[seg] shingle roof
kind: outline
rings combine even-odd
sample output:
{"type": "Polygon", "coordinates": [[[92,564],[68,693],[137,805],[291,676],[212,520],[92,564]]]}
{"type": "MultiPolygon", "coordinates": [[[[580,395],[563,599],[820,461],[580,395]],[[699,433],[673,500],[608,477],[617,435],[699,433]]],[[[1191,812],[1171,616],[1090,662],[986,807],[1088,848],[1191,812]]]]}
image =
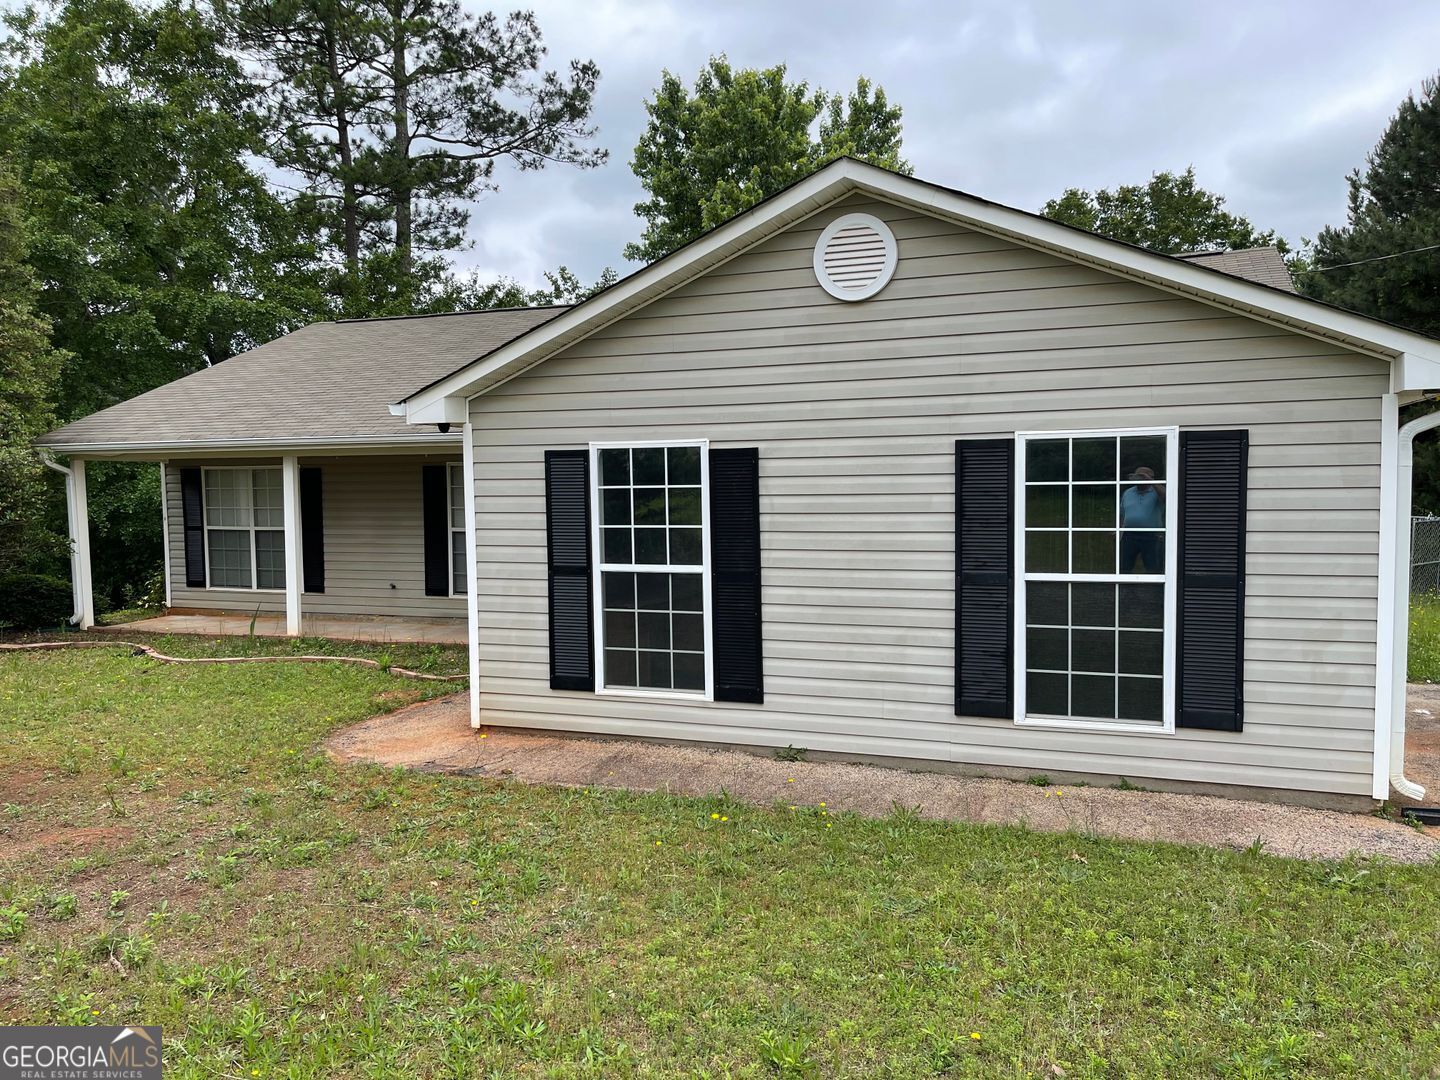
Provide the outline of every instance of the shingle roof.
{"type": "Polygon", "coordinates": [[[1199,265],[1254,282],[1283,290],[1292,293],[1296,292],[1293,281],[1280,251],[1274,245],[1227,251],[1199,252],[1181,254],[1177,257],[1199,265]]]}
{"type": "Polygon", "coordinates": [[[240,355],[83,418],[39,438],[36,444],[58,450],[146,448],[183,442],[197,446],[263,440],[277,443],[374,438],[413,439],[433,436],[433,430],[417,428],[390,414],[389,406],[416,385],[444,376],[561,313],[565,307],[482,310],[444,315],[316,323],[240,355]]]}

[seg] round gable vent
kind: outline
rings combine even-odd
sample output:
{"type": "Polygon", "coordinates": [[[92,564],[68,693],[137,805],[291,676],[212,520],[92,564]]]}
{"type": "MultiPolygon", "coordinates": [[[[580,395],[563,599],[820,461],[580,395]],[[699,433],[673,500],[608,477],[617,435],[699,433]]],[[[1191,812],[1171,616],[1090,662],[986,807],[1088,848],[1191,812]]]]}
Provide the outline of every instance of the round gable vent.
{"type": "Polygon", "coordinates": [[[819,284],[831,295],[845,301],[864,300],[878,293],[893,276],[898,260],[897,244],[893,234],[886,224],[872,215],[856,213],[841,216],[830,223],[821,234],[814,253],[814,269],[819,284]]]}

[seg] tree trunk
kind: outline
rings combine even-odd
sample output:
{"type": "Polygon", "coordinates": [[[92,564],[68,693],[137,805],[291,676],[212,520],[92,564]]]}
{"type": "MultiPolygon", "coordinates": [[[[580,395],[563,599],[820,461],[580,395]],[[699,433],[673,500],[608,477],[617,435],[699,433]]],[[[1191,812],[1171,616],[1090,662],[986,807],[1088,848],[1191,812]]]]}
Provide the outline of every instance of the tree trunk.
{"type": "Polygon", "coordinates": [[[333,109],[337,133],[337,146],[341,169],[342,209],[342,228],[346,276],[345,291],[353,301],[357,296],[359,287],[359,242],[358,200],[354,178],[353,153],[350,138],[350,116],[344,77],[340,69],[338,32],[334,8],[324,20],[326,59],[333,97],[333,109]]]}
{"type": "Polygon", "coordinates": [[[395,243],[398,273],[398,285],[402,296],[408,301],[412,291],[414,263],[412,241],[413,186],[409,168],[410,118],[409,111],[409,75],[406,48],[408,41],[404,0],[394,0],[391,7],[392,25],[393,135],[391,166],[394,172],[395,243]]]}

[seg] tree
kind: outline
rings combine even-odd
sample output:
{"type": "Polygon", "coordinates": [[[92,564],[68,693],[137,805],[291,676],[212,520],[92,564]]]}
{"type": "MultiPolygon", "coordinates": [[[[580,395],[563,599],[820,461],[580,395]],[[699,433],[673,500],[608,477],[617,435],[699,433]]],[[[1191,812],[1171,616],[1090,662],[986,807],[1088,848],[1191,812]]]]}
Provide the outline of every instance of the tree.
{"type": "Polygon", "coordinates": [[[435,255],[462,247],[470,213],[466,203],[496,186],[496,163],[506,159],[525,172],[558,162],[585,168],[601,165],[607,152],[588,145],[596,130],[588,123],[599,73],[593,61],[571,61],[567,73],[541,69],[546,53],[537,19],[529,12],[470,14],[455,0],[224,0],[227,20],[244,54],[260,63],[271,79],[270,107],[280,124],[271,160],[301,177],[306,194],[323,212],[332,207],[330,230],[340,235],[348,307],[353,314],[409,313],[443,302],[448,267],[435,255]]]}
{"type": "Polygon", "coordinates": [[[283,170],[295,172],[305,185],[306,202],[312,204],[332,237],[330,246],[340,254],[340,292],[346,315],[366,314],[362,268],[362,237],[383,223],[383,212],[363,196],[355,161],[359,141],[358,112],[373,101],[371,88],[358,77],[379,47],[360,5],[352,0],[216,0],[216,10],[244,58],[257,63],[267,85],[266,106],[271,130],[270,159],[283,170]]]}
{"type": "MultiPolygon", "coordinates": [[[[307,223],[276,197],[250,163],[264,132],[251,85],[238,63],[224,52],[218,26],[200,10],[176,0],[139,7],[127,0],[70,0],[43,18],[30,11],[11,15],[0,74],[0,143],[12,157],[31,231],[28,261],[41,285],[38,304],[65,359],[56,390],[56,418],[66,422],[227,358],[329,311],[307,223]]],[[[159,498],[155,467],[97,462],[90,475],[94,529],[94,578],[100,603],[123,604],[160,565],[159,498]]]]}
{"type": "Polygon", "coordinates": [[[545,272],[547,287],[528,289],[513,279],[507,277],[484,282],[477,276],[447,278],[442,288],[429,300],[428,312],[441,312],[518,307],[577,304],[615,283],[619,275],[611,268],[606,268],[594,284],[586,285],[567,267],[562,265],[554,272],[545,272]]]}
{"type": "Polygon", "coordinates": [[[1402,102],[1373,151],[1368,155],[1365,169],[1350,173],[1348,219],[1344,226],[1324,228],[1315,240],[1308,269],[1299,276],[1299,287],[1306,295],[1434,336],[1440,336],[1440,192],[1440,76],[1424,80],[1419,101],[1412,93],[1402,102]]]}
{"type": "Polygon", "coordinates": [[[28,225],[22,212],[20,188],[9,165],[0,160],[0,392],[0,509],[0,575],[15,571],[53,570],[66,550],[66,540],[48,525],[46,471],[29,443],[51,427],[53,419],[52,396],[63,356],[49,344],[49,322],[36,311],[40,288],[25,261],[28,250],[28,225]]]}
{"type": "Polygon", "coordinates": [[[1058,198],[1048,201],[1040,211],[1047,218],[1166,254],[1219,249],[1232,250],[1273,244],[1285,253],[1289,247],[1272,231],[1260,231],[1245,218],[1223,210],[1225,199],[1197,185],[1193,165],[1178,175],[1167,171],[1154,174],[1146,185],[1127,185],[1091,192],[1076,188],[1069,188],[1058,198]]]}
{"type": "Polygon", "coordinates": [[[634,208],[646,224],[641,241],[626,245],[625,257],[642,261],[656,260],[838,157],[849,155],[907,174],[910,165],[901,158],[901,108],[889,105],[883,89],[861,77],[848,98],[811,88],[806,82],[786,82],[786,67],[734,70],[723,55],[711,58],[688,91],[678,76],[667,70],[646,107],[650,119],[632,157],[632,168],[651,197],[634,208]]]}

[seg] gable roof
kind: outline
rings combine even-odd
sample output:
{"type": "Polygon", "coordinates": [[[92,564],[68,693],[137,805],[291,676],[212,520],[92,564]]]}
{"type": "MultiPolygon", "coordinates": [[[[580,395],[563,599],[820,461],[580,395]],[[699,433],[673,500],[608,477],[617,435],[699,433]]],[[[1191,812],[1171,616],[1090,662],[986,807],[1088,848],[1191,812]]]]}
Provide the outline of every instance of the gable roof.
{"type": "Polygon", "coordinates": [[[842,157],[681,248],[616,283],[536,329],[445,376],[419,386],[395,405],[412,424],[463,423],[468,419],[468,401],[813,214],[857,193],[869,195],[1169,292],[1393,362],[1393,391],[1440,387],[1440,341],[1271,286],[1228,274],[1198,261],[1157,253],[955,190],[876,167],[851,158],[842,157]]]}
{"type": "Polygon", "coordinates": [[[38,438],[35,445],[65,452],[126,452],[177,448],[202,450],[285,445],[300,447],[458,440],[412,426],[390,412],[389,403],[417,383],[439,378],[562,313],[563,307],[488,310],[441,315],[315,323],[220,363],[83,418],[38,438]]]}
{"type": "Polygon", "coordinates": [[[1175,257],[1228,274],[1292,293],[1297,292],[1281,251],[1276,246],[1260,246],[1243,249],[1195,252],[1180,254],[1175,257]]]}

